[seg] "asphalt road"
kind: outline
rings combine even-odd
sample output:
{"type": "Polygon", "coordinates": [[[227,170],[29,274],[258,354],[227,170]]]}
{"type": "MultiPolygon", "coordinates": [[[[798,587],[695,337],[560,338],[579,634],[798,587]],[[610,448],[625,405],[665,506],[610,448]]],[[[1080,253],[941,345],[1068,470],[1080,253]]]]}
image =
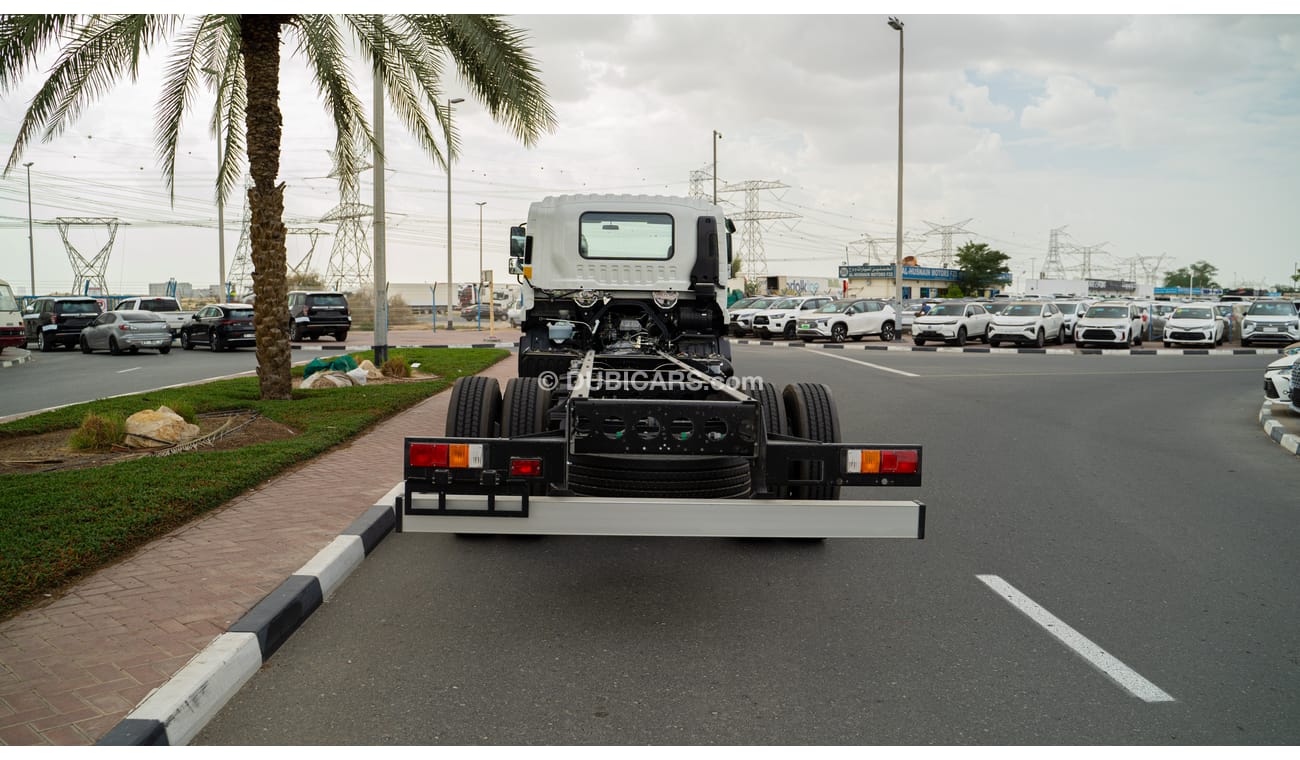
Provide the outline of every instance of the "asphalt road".
{"type": "Polygon", "coordinates": [[[925,485],[919,489],[858,489],[852,496],[923,499],[928,505],[925,541],[829,540],[822,544],[771,541],[551,537],[534,539],[391,535],[197,738],[197,744],[1288,744],[1300,742],[1300,618],[1294,584],[1300,573],[1300,466],[1259,431],[1261,357],[996,356],[736,347],[737,368],[777,383],[818,379],[834,388],[846,440],[925,444],[925,485]],[[1128,669],[1104,672],[1042,627],[979,577],[996,576],[1022,593],[1128,669]]]}
{"type": "MultiPolygon", "coordinates": [[[[76,348],[61,348],[47,353],[34,350],[30,362],[0,370],[0,383],[6,391],[0,395],[0,418],[55,407],[123,394],[141,392],[183,383],[195,382],[255,371],[257,364],[255,349],[250,346],[216,354],[202,347],[184,352],[177,341],[168,355],[162,355],[153,350],[143,349],[138,353],[114,356],[102,351],[85,356],[76,348]]],[[[293,351],[293,361],[308,361],[319,353],[293,351]]]]}

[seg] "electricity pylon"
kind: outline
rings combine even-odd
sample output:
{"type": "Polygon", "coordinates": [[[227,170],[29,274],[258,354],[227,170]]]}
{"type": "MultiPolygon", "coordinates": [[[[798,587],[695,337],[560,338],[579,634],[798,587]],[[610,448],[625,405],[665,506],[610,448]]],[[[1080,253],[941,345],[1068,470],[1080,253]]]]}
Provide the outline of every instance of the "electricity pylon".
{"type": "Polygon", "coordinates": [[[940,257],[940,266],[947,269],[953,257],[952,238],[953,234],[975,234],[972,232],[964,229],[964,225],[970,222],[974,218],[969,218],[964,221],[949,225],[940,225],[923,220],[930,228],[928,235],[937,234],[941,235],[940,257]]]}
{"type": "Polygon", "coordinates": [[[106,268],[118,227],[123,223],[116,218],[58,217],[55,221],[69,258],[73,273],[72,293],[86,292],[85,288],[93,285],[102,296],[110,293],[106,280],[106,268]],[[68,234],[71,227],[78,226],[101,226],[106,226],[108,233],[108,240],[94,257],[88,259],[79,252],[70,240],[68,234]]]}
{"type": "Polygon", "coordinates": [[[730,183],[717,189],[719,193],[745,192],[745,211],[731,216],[732,220],[741,222],[741,236],[738,254],[742,262],[741,273],[746,280],[767,276],[768,272],[767,262],[762,240],[762,222],[777,220],[800,218],[798,214],[787,212],[764,211],[759,209],[759,191],[779,189],[789,187],[778,181],[751,180],[737,183],[730,183]]]}

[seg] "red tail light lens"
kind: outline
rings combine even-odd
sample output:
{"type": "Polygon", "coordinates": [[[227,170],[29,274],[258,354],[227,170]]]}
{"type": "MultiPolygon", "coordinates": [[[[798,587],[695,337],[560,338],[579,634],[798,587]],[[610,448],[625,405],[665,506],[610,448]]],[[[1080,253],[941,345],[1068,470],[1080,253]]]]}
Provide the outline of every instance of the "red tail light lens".
{"type": "Polygon", "coordinates": [[[510,477],[539,477],[542,473],[542,461],[539,459],[512,459],[510,463],[510,477]]]}
{"type": "Polygon", "coordinates": [[[444,468],[448,467],[449,457],[449,445],[443,444],[412,443],[409,447],[408,454],[408,460],[411,467],[429,467],[444,468]]]}
{"type": "Polygon", "coordinates": [[[884,473],[907,474],[917,472],[919,464],[918,452],[914,450],[886,450],[881,452],[880,472],[884,473]]]}

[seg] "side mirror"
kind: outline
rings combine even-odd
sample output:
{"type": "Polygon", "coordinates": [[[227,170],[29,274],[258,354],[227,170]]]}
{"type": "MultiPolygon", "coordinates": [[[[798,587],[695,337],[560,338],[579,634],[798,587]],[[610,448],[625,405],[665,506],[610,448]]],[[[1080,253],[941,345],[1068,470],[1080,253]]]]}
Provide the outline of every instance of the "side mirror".
{"type": "Polygon", "coordinates": [[[520,226],[510,228],[510,257],[521,259],[524,257],[526,248],[526,231],[524,227],[520,226]]]}
{"type": "Polygon", "coordinates": [[[517,257],[511,257],[508,262],[508,273],[514,275],[522,275],[523,273],[522,259],[517,257]]]}
{"type": "Polygon", "coordinates": [[[196,311],[191,317],[192,320],[197,320],[200,318],[198,313],[196,311]]]}

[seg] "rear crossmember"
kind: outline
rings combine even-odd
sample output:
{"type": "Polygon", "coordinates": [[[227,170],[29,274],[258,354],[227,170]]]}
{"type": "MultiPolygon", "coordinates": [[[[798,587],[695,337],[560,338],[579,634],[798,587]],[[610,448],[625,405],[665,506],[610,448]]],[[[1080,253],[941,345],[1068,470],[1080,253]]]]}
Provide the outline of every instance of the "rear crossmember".
{"type": "Polygon", "coordinates": [[[404,490],[397,514],[397,531],[481,533],[783,537],[924,537],[924,504],[915,501],[799,500],[772,498],[789,486],[834,484],[846,487],[915,487],[921,485],[921,446],[864,446],[860,444],[815,442],[781,436],[765,442],[762,459],[764,463],[759,495],[746,499],[660,499],[600,498],[568,495],[566,472],[569,442],[558,433],[506,438],[407,437],[404,444],[404,490]],[[530,490],[555,493],[551,496],[530,496],[530,490]]]}

